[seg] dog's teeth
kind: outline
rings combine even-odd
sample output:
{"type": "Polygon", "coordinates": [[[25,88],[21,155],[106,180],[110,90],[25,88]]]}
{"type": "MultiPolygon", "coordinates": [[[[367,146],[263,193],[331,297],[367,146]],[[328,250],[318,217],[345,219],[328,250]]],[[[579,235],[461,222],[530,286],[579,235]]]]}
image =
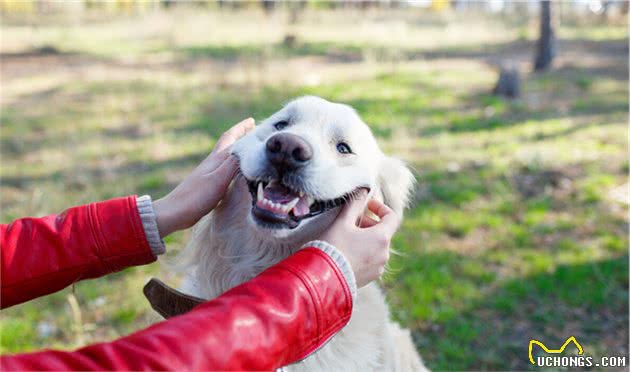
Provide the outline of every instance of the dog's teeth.
{"type": "Polygon", "coordinates": [[[288,214],[295,206],[299,201],[300,199],[301,198],[297,197],[293,199],[293,200],[286,204],[282,206],[282,208],[283,212],[288,214]]]}
{"type": "Polygon", "coordinates": [[[258,201],[263,200],[264,197],[263,192],[263,187],[262,182],[259,182],[258,184],[257,195],[257,199],[258,201]]]}
{"type": "Polygon", "coordinates": [[[304,192],[302,191],[300,191],[299,194],[300,197],[303,197],[304,196],[304,192]]]}
{"type": "Polygon", "coordinates": [[[307,196],[307,205],[310,207],[314,202],[315,201],[311,196],[307,196]]]}
{"type": "Polygon", "coordinates": [[[295,197],[291,202],[287,203],[285,208],[286,208],[287,213],[291,210],[296,206],[300,199],[299,197],[295,197]]]}

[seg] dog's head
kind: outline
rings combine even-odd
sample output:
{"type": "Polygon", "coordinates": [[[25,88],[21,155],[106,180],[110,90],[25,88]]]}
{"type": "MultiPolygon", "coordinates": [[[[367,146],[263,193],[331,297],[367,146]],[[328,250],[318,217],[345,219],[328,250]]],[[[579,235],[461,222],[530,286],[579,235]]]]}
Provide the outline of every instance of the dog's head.
{"type": "Polygon", "coordinates": [[[335,217],[343,204],[362,188],[367,189],[373,196],[381,199],[397,213],[402,214],[413,182],[413,176],[401,161],[384,155],[378,146],[369,128],[351,107],[310,96],[296,99],[274,114],[233,145],[232,151],[240,160],[241,171],[247,183],[251,196],[251,221],[257,228],[274,237],[294,235],[299,231],[317,231],[326,227],[335,217]]]}

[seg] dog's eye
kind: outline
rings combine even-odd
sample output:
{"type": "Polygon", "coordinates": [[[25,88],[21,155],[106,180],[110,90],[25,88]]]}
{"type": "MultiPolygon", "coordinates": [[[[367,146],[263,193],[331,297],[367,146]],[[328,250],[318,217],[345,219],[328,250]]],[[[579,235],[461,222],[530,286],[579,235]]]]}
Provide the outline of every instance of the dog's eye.
{"type": "Polygon", "coordinates": [[[339,142],[336,147],[338,152],[342,154],[351,154],[352,152],[352,151],[349,145],[343,142],[339,142]]]}
{"type": "Polygon", "coordinates": [[[284,121],[280,121],[274,124],[275,129],[277,130],[281,130],[287,127],[288,126],[288,122],[283,120],[284,121]]]}

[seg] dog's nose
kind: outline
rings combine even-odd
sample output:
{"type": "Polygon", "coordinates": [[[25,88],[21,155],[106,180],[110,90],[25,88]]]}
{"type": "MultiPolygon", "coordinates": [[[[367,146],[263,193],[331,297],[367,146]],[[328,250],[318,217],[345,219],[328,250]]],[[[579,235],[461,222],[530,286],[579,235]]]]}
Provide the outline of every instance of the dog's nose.
{"type": "Polygon", "coordinates": [[[290,170],[294,170],[307,164],[311,160],[313,153],[312,148],[302,137],[289,133],[279,133],[268,139],[266,143],[266,152],[269,160],[279,171],[290,170]]]}

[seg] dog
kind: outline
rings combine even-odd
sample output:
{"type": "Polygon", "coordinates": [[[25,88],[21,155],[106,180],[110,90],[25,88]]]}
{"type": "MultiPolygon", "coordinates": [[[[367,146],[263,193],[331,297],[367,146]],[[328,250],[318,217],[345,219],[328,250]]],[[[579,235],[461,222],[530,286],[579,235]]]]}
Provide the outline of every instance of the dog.
{"type": "MultiPolygon", "coordinates": [[[[188,273],[180,291],[197,297],[211,299],[248,280],[292,254],[304,244],[317,238],[330,225],[341,210],[341,206],[361,188],[368,188],[370,197],[381,200],[400,216],[407,204],[415,178],[402,161],[383,154],[369,128],[351,106],[330,102],[319,97],[307,96],[292,101],[233,144],[231,151],[240,161],[240,170],[221,203],[195,226],[191,240],[179,257],[180,268],[188,273]]],[[[285,368],[290,371],[421,371],[426,369],[416,351],[408,331],[391,322],[384,295],[375,282],[358,290],[350,322],[332,340],[306,359],[285,368]]]]}

